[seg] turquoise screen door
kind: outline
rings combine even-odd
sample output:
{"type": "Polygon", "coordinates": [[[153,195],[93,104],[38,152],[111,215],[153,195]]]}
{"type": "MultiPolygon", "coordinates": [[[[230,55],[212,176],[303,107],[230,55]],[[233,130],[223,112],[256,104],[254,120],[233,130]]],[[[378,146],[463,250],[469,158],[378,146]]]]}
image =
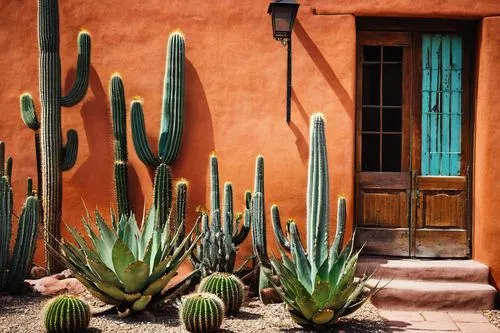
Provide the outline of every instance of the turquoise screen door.
{"type": "Polygon", "coordinates": [[[414,221],[415,225],[414,238],[414,255],[418,257],[468,257],[470,253],[467,227],[468,195],[469,182],[466,167],[467,159],[464,155],[466,145],[464,139],[468,126],[467,107],[463,104],[464,80],[464,43],[461,36],[450,34],[425,34],[421,35],[422,74],[421,89],[421,128],[420,165],[414,165],[415,175],[413,186],[415,192],[414,207],[414,221]]]}
{"type": "Polygon", "coordinates": [[[462,41],[461,36],[424,34],[422,38],[422,142],[421,175],[448,176],[460,176],[461,154],[461,132],[462,110],[461,106],[462,90],[462,41]]]}

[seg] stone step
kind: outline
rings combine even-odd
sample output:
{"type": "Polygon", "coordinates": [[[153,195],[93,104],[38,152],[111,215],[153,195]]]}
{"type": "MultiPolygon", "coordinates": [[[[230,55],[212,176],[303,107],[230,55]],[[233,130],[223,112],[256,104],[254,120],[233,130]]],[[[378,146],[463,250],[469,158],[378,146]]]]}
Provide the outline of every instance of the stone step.
{"type": "Polygon", "coordinates": [[[378,257],[363,257],[359,259],[357,266],[357,274],[370,273],[377,269],[375,273],[374,277],[378,279],[413,280],[435,281],[437,280],[442,281],[488,283],[489,267],[483,264],[473,260],[425,260],[403,259],[386,259],[378,257]]]}
{"type": "MultiPolygon", "coordinates": [[[[453,311],[478,310],[489,309],[493,308],[496,289],[491,285],[484,283],[462,282],[427,281],[405,280],[380,280],[379,286],[388,285],[372,297],[372,303],[379,308],[383,309],[400,310],[432,310],[436,311],[440,310],[453,311]]],[[[371,280],[370,284],[375,284],[379,280],[371,280]]]]}

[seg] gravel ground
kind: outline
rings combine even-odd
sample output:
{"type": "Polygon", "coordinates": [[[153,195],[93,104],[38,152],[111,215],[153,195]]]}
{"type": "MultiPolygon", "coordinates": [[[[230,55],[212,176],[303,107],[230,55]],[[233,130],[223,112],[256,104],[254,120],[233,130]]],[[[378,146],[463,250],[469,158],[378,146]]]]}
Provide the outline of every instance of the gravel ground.
{"type": "Polygon", "coordinates": [[[488,319],[491,323],[500,329],[500,310],[487,310],[483,312],[483,313],[488,319]]]}
{"type": "MultiPolygon", "coordinates": [[[[186,332],[182,327],[177,315],[178,311],[173,305],[167,305],[137,314],[131,318],[121,319],[115,314],[109,313],[96,316],[91,319],[89,332],[139,332],[143,333],[176,332],[186,332]]],[[[238,316],[227,318],[222,325],[222,332],[257,332],[265,329],[266,333],[273,332],[309,332],[294,323],[289,317],[283,304],[263,305],[255,298],[244,304],[238,316]]],[[[0,296],[0,332],[43,332],[43,325],[41,319],[40,310],[48,299],[40,297],[26,295],[21,297],[0,296]]],[[[350,316],[341,319],[337,329],[330,332],[349,333],[377,333],[390,332],[379,315],[376,308],[368,303],[359,310],[350,316]]]]}

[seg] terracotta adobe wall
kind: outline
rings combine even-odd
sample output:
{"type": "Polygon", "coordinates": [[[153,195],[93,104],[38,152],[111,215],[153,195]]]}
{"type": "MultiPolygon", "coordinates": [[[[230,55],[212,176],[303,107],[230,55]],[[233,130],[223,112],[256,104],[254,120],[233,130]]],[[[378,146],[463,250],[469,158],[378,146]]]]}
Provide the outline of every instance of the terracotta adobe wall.
{"type": "MultiPolygon", "coordinates": [[[[110,115],[107,99],[107,86],[110,75],[117,70],[123,75],[128,100],[138,95],[143,97],[150,141],[155,148],[159,127],[166,40],[170,32],[179,28],[185,33],[187,42],[186,80],[187,84],[186,123],[180,159],[174,165],[174,177],[184,177],[190,180],[190,220],[194,219],[196,206],[208,204],[208,156],[213,150],[218,153],[221,181],[232,180],[235,191],[236,207],[242,207],[244,190],[252,187],[255,157],[259,153],[265,156],[267,206],[278,202],[283,218],[294,217],[302,227],[305,219],[305,197],[308,149],[308,118],[313,112],[322,111],[327,116],[327,134],[330,169],[332,208],[339,192],[348,197],[349,232],[352,227],[354,178],[355,16],[383,16],[461,18],[473,19],[500,14],[500,2],[493,0],[418,0],[361,0],[357,1],[303,0],[295,28],[293,50],[293,77],[292,122],[289,127],[285,122],[286,49],[272,39],[270,19],[266,13],[268,1],[237,2],[225,0],[215,2],[184,0],[159,1],[117,0],[88,2],[73,0],[60,1],[61,25],[61,51],[64,81],[72,82],[76,60],[76,36],[81,28],[89,29],[93,39],[91,87],[83,103],[63,112],[64,129],[76,128],[81,138],[77,165],[64,175],[64,193],[63,216],[66,223],[81,228],[82,198],[89,208],[108,209],[113,202],[113,168],[110,115]]],[[[0,83],[0,140],[7,142],[7,152],[14,157],[13,183],[17,213],[22,203],[26,177],[36,175],[33,135],[22,123],[18,109],[19,94],[27,90],[37,96],[38,86],[37,14],[36,2],[25,0],[1,3],[0,39],[2,79],[0,83]]],[[[498,19],[491,18],[483,24],[479,67],[475,165],[474,257],[490,265],[496,282],[500,281],[500,261],[494,258],[500,254],[495,200],[500,191],[495,184],[495,151],[496,89],[500,68],[495,64],[500,48],[498,19]]],[[[137,159],[129,135],[130,175],[130,192],[137,212],[141,213],[145,198],[148,205],[151,201],[151,173],[137,159]]],[[[42,264],[43,256],[41,242],[37,252],[37,261],[42,264]]],[[[241,251],[250,253],[249,239],[241,251]]]]}
{"type": "MultiPolygon", "coordinates": [[[[208,156],[214,150],[219,155],[220,181],[232,180],[234,187],[235,207],[242,208],[244,190],[253,186],[255,156],[262,153],[265,157],[266,195],[267,206],[279,202],[283,218],[294,217],[302,227],[305,221],[305,201],[308,149],[308,118],[313,112],[320,111],[326,114],[332,203],[340,192],[349,198],[349,225],[352,226],[355,67],[355,28],[353,16],[316,17],[305,9],[301,11],[295,28],[294,45],[292,123],[288,126],[285,119],[286,49],[272,39],[271,22],[267,13],[267,1],[237,2],[226,0],[214,2],[177,0],[168,2],[155,0],[146,2],[135,0],[98,2],[60,1],[61,53],[65,81],[72,82],[76,60],[76,36],[82,27],[91,31],[93,47],[90,90],[82,103],[70,109],[63,109],[64,129],[76,128],[80,137],[79,157],[75,167],[63,175],[64,187],[63,217],[65,222],[81,229],[82,198],[90,209],[97,207],[106,212],[113,201],[113,158],[110,115],[107,99],[108,80],[114,71],[122,73],[128,100],[137,95],[143,96],[147,127],[151,143],[155,148],[159,127],[166,43],[169,32],[179,28],[185,33],[187,45],[186,80],[186,123],[180,159],[174,164],[174,177],[186,177],[190,182],[189,197],[191,221],[195,219],[195,207],[208,204],[208,156]]],[[[24,1],[20,3],[6,2],[1,5],[0,42],[2,49],[0,91],[0,140],[7,142],[7,150],[14,158],[14,183],[16,213],[22,203],[26,177],[35,175],[33,133],[22,124],[18,108],[19,94],[27,90],[37,96],[38,86],[37,13],[36,2],[24,1]]],[[[141,214],[145,197],[148,206],[151,202],[151,178],[147,169],[137,158],[129,135],[130,177],[130,191],[137,213],[141,214]]],[[[252,245],[249,238],[243,247],[243,253],[249,253],[252,245]]],[[[41,241],[37,253],[37,260],[40,264],[43,259],[41,241]]],[[[330,215],[335,217],[335,204],[330,215]]],[[[268,237],[274,246],[273,235],[268,237]]]]}
{"type": "Polygon", "coordinates": [[[490,266],[492,278],[498,288],[500,284],[500,229],[498,203],[498,199],[500,195],[500,149],[499,145],[500,139],[500,97],[498,89],[500,85],[500,66],[498,62],[500,58],[500,17],[492,17],[483,19],[480,34],[480,47],[478,67],[476,120],[475,135],[475,154],[474,158],[475,166],[474,212],[473,219],[474,223],[473,252],[474,258],[490,266]]]}

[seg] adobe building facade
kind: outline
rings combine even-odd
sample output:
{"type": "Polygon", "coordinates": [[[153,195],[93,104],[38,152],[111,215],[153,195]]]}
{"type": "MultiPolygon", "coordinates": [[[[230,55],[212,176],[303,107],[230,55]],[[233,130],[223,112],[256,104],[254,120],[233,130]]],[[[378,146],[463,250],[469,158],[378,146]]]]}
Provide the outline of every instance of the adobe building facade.
{"type": "MultiPolygon", "coordinates": [[[[283,218],[293,217],[304,231],[308,149],[308,118],[317,110],[325,114],[330,172],[332,230],[335,223],[335,199],[339,193],[348,198],[348,233],[357,227],[359,243],[367,241],[366,252],[377,255],[423,258],[473,258],[491,267],[491,283],[500,286],[500,226],[497,199],[500,195],[499,132],[500,114],[500,2],[493,0],[352,1],[302,0],[293,35],[292,122],[285,123],[286,49],[272,39],[271,22],[266,12],[269,1],[236,2],[228,0],[213,2],[188,0],[158,1],[125,0],[100,2],[65,1],[60,3],[62,75],[70,83],[75,74],[76,37],[81,28],[91,31],[93,47],[90,89],[83,103],[63,111],[63,129],[75,128],[81,137],[77,165],[64,175],[63,220],[81,229],[82,198],[90,209],[97,206],[104,212],[113,202],[113,162],[111,124],[108,97],[108,80],[114,71],[122,73],[128,102],[135,96],[143,97],[147,129],[152,144],[159,127],[166,42],[169,32],[180,28],[186,36],[186,111],[184,135],[180,157],[173,166],[174,176],[189,179],[189,218],[194,222],[196,206],[208,204],[208,155],[214,151],[218,154],[221,180],[232,180],[237,207],[243,207],[243,190],[252,188],[255,157],[261,153],[265,158],[265,194],[267,204],[278,203],[283,218]]],[[[7,154],[14,157],[13,185],[16,211],[20,210],[26,177],[37,177],[33,133],[22,123],[19,110],[19,95],[27,90],[37,97],[38,83],[37,14],[36,1],[5,2],[0,7],[1,78],[0,83],[0,139],[7,144],[7,154]]],[[[130,179],[128,188],[137,214],[142,214],[142,207],[151,203],[151,172],[137,159],[129,132],[130,179]]],[[[37,261],[43,265],[42,243],[38,243],[37,261]]],[[[240,249],[244,256],[251,251],[250,241],[240,249]]],[[[273,237],[268,236],[270,248],[276,248],[273,237]]]]}

